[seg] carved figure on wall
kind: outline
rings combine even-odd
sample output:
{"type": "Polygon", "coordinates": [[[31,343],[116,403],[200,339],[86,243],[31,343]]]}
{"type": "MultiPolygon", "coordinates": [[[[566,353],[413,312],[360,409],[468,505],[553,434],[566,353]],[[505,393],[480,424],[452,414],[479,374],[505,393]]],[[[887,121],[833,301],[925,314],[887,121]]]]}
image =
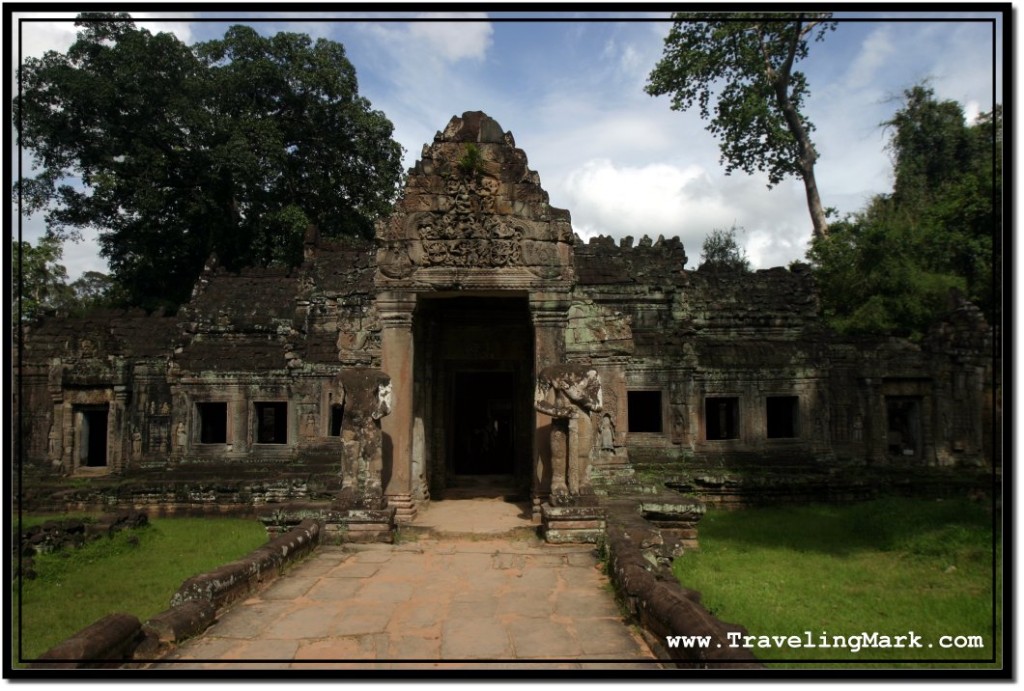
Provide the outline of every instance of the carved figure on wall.
{"type": "Polygon", "coordinates": [[[304,416],[302,436],[306,439],[313,439],[316,435],[316,423],[314,414],[310,412],[304,416]]]}
{"type": "Polygon", "coordinates": [[[569,499],[589,492],[589,474],[586,461],[582,462],[579,444],[579,426],[581,417],[588,421],[591,413],[601,412],[603,404],[600,378],[596,370],[584,365],[565,364],[546,368],[538,374],[535,395],[535,410],[551,417],[550,450],[552,472],[551,481],[551,497],[553,503],[564,503],[569,499]]]}
{"type": "Polygon", "coordinates": [[[175,435],[176,449],[183,452],[187,444],[187,434],[185,425],[182,421],[176,424],[175,435]]]}
{"type": "Polygon", "coordinates": [[[673,424],[672,435],[673,441],[680,443],[684,442],[687,437],[687,420],[688,412],[685,404],[672,405],[672,426],[673,424]]]}
{"type": "Polygon", "coordinates": [[[140,458],[142,451],[142,436],[138,429],[133,429],[131,437],[132,458],[140,458]]]}
{"type": "Polygon", "coordinates": [[[60,456],[59,439],[60,435],[55,425],[51,425],[48,435],[48,455],[51,460],[58,460],[60,456]]]}
{"type": "Polygon", "coordinates": [[[608,451],[614,451],[614,423],[609,414],[604,414],[601,419],[600,435],[601,449],[608,451]]]}
{"type": "Polygon", "coordinates": [[[389,376],[378,369],[370,368],[351,368],[343,371],[335,380],[335,385],[339,392],[338,401],[344,405],[344,415],[341,425],[343,447],[341,467],[342,482],[341,501],[351,508],[379,509],[384,507],[382,476],[383,470],[382,438],[380,420],[391,412],[392,383],[389,376]]]}
{"type": "Polygon", "coordinates": [[[861,415],[857,414],[854,418],[853,423],[853,430],[852,435],[854,441],[859,442],[863,440],[863,419],[861,415]]]}

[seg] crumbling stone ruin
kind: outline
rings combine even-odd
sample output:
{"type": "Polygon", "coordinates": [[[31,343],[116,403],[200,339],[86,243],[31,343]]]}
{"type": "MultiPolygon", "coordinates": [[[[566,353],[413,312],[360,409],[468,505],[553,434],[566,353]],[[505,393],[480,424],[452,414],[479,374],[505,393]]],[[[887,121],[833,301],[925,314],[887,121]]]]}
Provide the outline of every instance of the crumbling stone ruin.
{"type": "Polygon", "coordinates": [[[418,508],[469,477],[483,476],[530,501],[538,522],[544,505],[587,503],[575,498],[675,491],[727,505],[765,500],[862,496],[886,485],[909,489],[989,482],[1000,467],[998,366],[991,329],[973,306],[963,302],[919,345],[896,339],[837,339],[821,322],[812,274],[803,265],[745,273],[691,271],[679,239],[577,239],[567,211],[554,208],[513,137],[483,112],[470,112],[453,119],[423,150],[393,215],[378,225],[375,241],[326,241],[310,228],[302,266],[226,272],[211,257],[188,303],[175,315],[103,312],[31,325],[15,358],[19,376],[15,404],[17,489],[25,506],[132,505],[155,511],[242,510],[293,503],[393,511],[396,522],[414,521],[418,508]]]}

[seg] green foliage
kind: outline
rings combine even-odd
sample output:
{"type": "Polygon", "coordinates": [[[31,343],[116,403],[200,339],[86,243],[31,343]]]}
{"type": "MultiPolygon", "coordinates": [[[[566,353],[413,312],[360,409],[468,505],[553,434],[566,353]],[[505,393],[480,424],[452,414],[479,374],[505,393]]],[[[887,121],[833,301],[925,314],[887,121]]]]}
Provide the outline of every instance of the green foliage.
{"type": "Polygon", "coordinates": [[[802,178],[808,193],[808,203],[817,236],[827,234],[827,224],[814,179],[814,164],[817,157],[810,135],[814,125],[801,112],[808,90],[805,75],[793,66],[808,55],[808,38],[820,41],[836,27],[829,13],[757,12],[675,12],[675,23],[665,40],[664,55],[649,76],[646,91],[651,95],[671,94],[671,109],[683,111],[696,106],[702,118],[709,122],[707,129],[718,139],[727,174],[738,169],[750,174],[760,170],[767,173],[772,187],[791,175],[802,178]]]}
{"type": "Polygon", "coordinates": [[[109,276],[100,272],[88,271],[69,285],[66,268],[58,261],[62,258],[62,242],[52,235],[46,235],[34,247],[27,241],[20,243],[12,238],[12,289],[13,307],[11,312],[12,324],[17,324],[20,317],[22,323],[29,323],[49,314],[65,316],[70,315],[79,315],[92,308],[108,306],[115,302],[117,288],[109,276]]]}
{"type": "Polygon", "coordinates": [[[146,307],[173,306],[186,299],[200,269],[212,252],[229,268],[301,261],[302,234],[315,223],[325,237],[371,236],[374,220],[388,211],[395,198],[401,170],[401,148],[392,138],[392,123],[358,94],[355,71],[339,43],[286,32],[265,38],[249,27],[232,26],[223,38],[189,47],[170,34],[138,29],[127,15],[88,13],[80,16],[78,39],[66,53],[52,52],[27,60],[21,70],[22,92],[14,101],[14,117],[19,143],[32,153],[39,175],[19,182],[26,211],[45,210],[49,233],[61,238],[73,238],[86,226],[100,229],[101,249],[126,299],[146,307]]]}
{"type": "MultiPolygon", "coordinates": [[[[809,630],[814,634],[851,635],[875,631],[889,636],[915,631],[927,643],[935,643],[941,635],[983,635],[985,649],[873,649],[855,653],[837,648],[757,649],[752,652],[763,660],[857,660],[857,668],[890,665],[898,661],[916,666],[940,666],[944,663],[916,663],[925,659],[950,661],[984,658],[999,654],[1001,641],[998,609],[993,611],[993,585],[1001,598],[998,574],[1002,555],[995,548],[992,517],[986,506],[965,501],[930,501],[893,498],[846,506],[824,505],[708,512],[700,525],[700,551],[687,553],[673,565],[681,584],[702,592],[702,602],[722,620],[744,626],[751,635],[800,635],[809,630]]],[[[771,666],[807,667],[801,663],[778,663],[771,666]]]]}
{"type": "Polygon", "coordinates": [[[475,144],[471,143],[466,146],[465,152],[458,163],[458,167],[461,173],[468,177],[479,177],[483,171],[483,159],[479,149],[475,144]]]}
{"type": "Polygon", "coordinates": [[[897,335],[918,338],[951,307],[951,291],[958,291],[979,306],[990,320],[999,319],[998,280],[993,258],[1001,249],[1001,112],[984,116],[974,126],[965,124],[962,108],[953,101],[937,102],[928,88],[916,87],[905,92],[905,105],[887,124],[893,131],[890,147],[894,158],[895,181],[893,194],[875,198],[865,210],[831,225],[829,238],[814,238],[807,256],[814,266],[825,317],[840,333],[897,335]]]}
{"type": "Polygon", "coordinates": [[[17,324],[19,320],[24,323],[31,322],[47,313],[64,311],[73,301],[73,293],[67,284],[67,271],[60,261],[62,257],[62,246],[58,240],[50,236],[45,236],[35,246],[12,238],[12,324],[17,324]]]}
{"type": "Polygon", "coordinates": [[[738,272],[746,272],[750,270],[750,264],[743,249],[736,240],[736,235],[739,229],[735,225],[728,230],[714,229],[703,242],[700,270],[720,270],[738,272]]]}
{"type": "Polygon", "coordinates": [[[234,519],[176,519],[152,519],[148,527],[120,532],[111,537],[90,542],[80,549],[69,549],[35,557],[36,580],[14,581],[12,590],[15,619],[12,640],[15,661],[19,659],[19,641],[23,659],[31,659],[107,614],[121,612],[133,614],[143,621],[167,608],[172,595],[186,579],[239,558],[266,542],[266,531],[257,521],[234,519]]]}
{"type": "Polygon", "coordinates": [[[117,297],[117,286],[109,275],[94,271],[86,271],[68,287],[73,291],[75,304],[72,310],[76,313],[83,313],[94,308],[109,306],[120,301],[117,297]]]}

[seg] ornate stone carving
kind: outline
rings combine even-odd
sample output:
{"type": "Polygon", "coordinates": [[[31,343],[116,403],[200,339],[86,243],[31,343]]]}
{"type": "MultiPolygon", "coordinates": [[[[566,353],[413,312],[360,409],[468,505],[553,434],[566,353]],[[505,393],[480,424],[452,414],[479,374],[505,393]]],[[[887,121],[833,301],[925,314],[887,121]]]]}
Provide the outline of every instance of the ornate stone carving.
{"type": "Polygon", "coordinates": [[[589,450],[582,454],[579,443],[581,419],[585,419],[589,426],[589,414],[602,412],[602,393],[600,377],[595,369],[583,365],[567,364],[547,367],[538,374],[535,396],[535,407],[537,411],[552,417],[550,437],[551,485],[551,504],[563,504],[582,494],[590,494],[589,467],[585,459],[589,457],[589,450]]]}
{"type": "Polygon", "coordinates": [[[513,145],[511,136],[499,135],[500,125],[481,113],[469,113],[454,119],[444,131],[438,134],[433,145],[424,149],[422,160],[411,170],[406,190],[395,214],[377,226],[377,262],[381,277],[394,280],[410,279],[420,269],[431,270],[429,282],[449,282],[450,277],[440,270],[518,270],[523,274],[520,280],[567,278],[572,272],[572,233],[567,212],[551,208],[535,174],[527,169],[525,155],[513,145]]]}
{"type": "Polygon", "coordinates": [[[344,414],[341,427],[343,450],[341,462],[342,488],[340,501],[350,508],[383,509],[385,504],[382,485],[383,458],[380,420],[392,411],[392,386],[390,377],[379,370],[370,368],[351,368],[343,371],[335,380],[335,387],[340,390],[339,399],[344,402],[344,414]]]}

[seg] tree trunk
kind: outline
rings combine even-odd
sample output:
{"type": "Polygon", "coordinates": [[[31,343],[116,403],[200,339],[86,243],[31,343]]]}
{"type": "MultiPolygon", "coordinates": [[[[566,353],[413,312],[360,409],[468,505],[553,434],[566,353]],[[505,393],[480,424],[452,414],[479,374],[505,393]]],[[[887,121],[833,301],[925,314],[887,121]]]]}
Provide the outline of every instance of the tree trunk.
{"type": "Polygon", "coordinates": [[[801,167],[801,176],[804,183],[808,206],[812,222],[814,239],[821,239],[828,236],[828,225],[825,212],[820,199],[815,177],[813,163],[801,167]]]}
{"type": "Polygon", "coordinates": [[[797,142],[799,160],[798,163],[800,175],[803,180],[813,227],[813,237],[817,239],[827,237],[828,229],[826,217],[821,202],[814,173],[814,166],[816,155],[810,137],[789,97],[788,90],[788,74],[773,83],[778,104],[788,128],[797,142]]]}

